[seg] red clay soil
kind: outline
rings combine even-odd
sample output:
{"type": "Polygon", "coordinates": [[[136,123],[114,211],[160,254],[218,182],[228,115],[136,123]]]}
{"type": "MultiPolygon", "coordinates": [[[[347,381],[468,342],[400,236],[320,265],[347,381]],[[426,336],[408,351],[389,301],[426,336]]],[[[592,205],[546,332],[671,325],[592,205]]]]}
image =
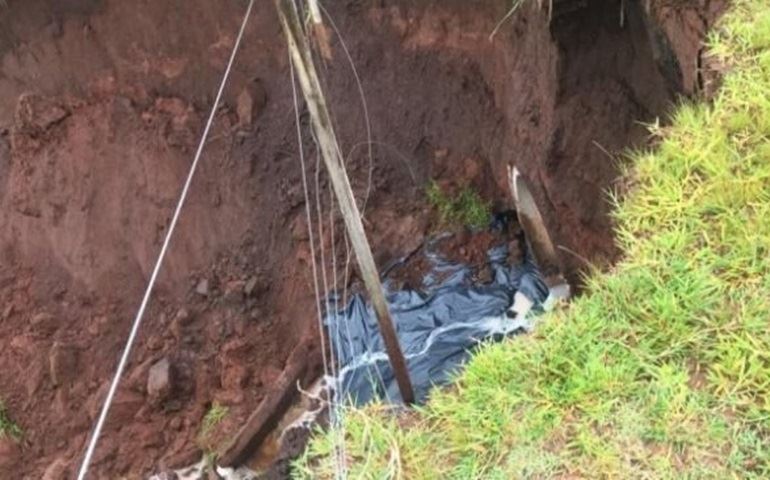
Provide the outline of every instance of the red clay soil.
{"type": "MultiPolygon", "coordinates": [[[[170,0],[137,3],[116,0],[10,0],[0,7],[0,339],[0,397],[25,434],[19,446],[0,441],[0,478],[71,478],[80,460],[162,240],[243,14],[246,1],[170,0]]],[[[548,23],[547,15],[528,3],[489,41],[489,34],[505,12],[505,2],[388,0],[374,4],[349,0],[328,5],[359,69],[373,126],[373,181],[366,212],[368,232],[381,266],[416,247],[429,229],[431,215],[423,199],[428,180],[472,186],[500,208],[510,208],[505,168],[516,163],[530,180],[557,242],[594,261],[609,262],[615,255],[604,192],[613,185],[618,170],[607,154],[646,141],[640,124],[664,113],[677,91],[694,92],[699,77],[689,67],[698,63],[699,42],[713,17],[711,2],[655,10],[649,19],[635,2],[627,2],[626,25],[619,25],[620,2],[604,0],[548,23]],[[676,37],[672,50],[666,36],[676,37]]],[[[157,287],[94,460],[93,478],[141,478],[151,472],[196,462],[212,438],[200,438],[202,418],[214,401],[228,407],[229,414],[210,436],[221,439],[242,423],[283,369],[286,357],[301,338],[317,335],[287,56],[272,2],[258,2],[157,287]],[[169,364],[169,382],[147,382],[151,366],[169,364]]],[[[363,199],[369,176],[364,121],[355,83],[338,41],[333,40],[333,56],[321,69],[333,109],[355,191],[363,199]]],[[[302,121],[310,164],[317,162],[303,108],[302,121]]],[[[565,254],[565,269],[575,272],[580,262],[565,254]]],[[[342,246],[339,223],[335,234],[340,258],[342,246]]],[[[328,188],[322,175],[320,188],[326,199],[328,188]]]]}

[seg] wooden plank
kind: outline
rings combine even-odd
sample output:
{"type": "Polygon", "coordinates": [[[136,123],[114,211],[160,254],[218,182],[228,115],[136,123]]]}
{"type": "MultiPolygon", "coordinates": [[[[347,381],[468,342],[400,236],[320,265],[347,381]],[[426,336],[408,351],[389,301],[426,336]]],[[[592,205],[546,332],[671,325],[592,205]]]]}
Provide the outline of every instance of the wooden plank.
{"type": "Polygon", "coordinates": [[[224,467],[234,467],[243,463],[260,445],[265,439],[277,426],[279,422],[291,405],[297,390],[296,385],[312,363],[314,355],[310,348],[309,342],[303,342],[294,349],[289,357],[285,368],[270,390],[246,422],[229,443],[219,452],[218,465],[224,467]]]}

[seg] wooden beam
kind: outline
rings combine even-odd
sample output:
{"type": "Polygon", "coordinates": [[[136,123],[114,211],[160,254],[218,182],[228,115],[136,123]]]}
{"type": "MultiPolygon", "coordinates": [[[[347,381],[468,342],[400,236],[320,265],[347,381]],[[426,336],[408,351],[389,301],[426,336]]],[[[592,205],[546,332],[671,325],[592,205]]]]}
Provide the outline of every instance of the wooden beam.
{"type": "Polygon", "coordinates": [[[277,426],[283,416],[290,407],[297,392],[297,381],[302,378],[314,360],[314,352],[311,351],[310,342],[304,341],[291,352],[284,369],[258,406],[234,437],[220,450],[217,465],[224,467],[235,467],[245,462],[248,458],[262,443],[265,439],[277,426]]]}
{"type": "Polygon", "coordinates": [[[275,0],[281,23],[288,42],[292,60],[298,74],[299,82],[309,110],[313,126],[318,142],[358,263],[361,275],[367,289],[376,314],[381,334],[404,402],[409,405],[414,402],[414,395],[406,364],[387,305],[378,273],[340,153],[339,147],[333,128],[331,118],[314,64],[311,51],[305,36],[296,6],[292,0],[275,0]]]}

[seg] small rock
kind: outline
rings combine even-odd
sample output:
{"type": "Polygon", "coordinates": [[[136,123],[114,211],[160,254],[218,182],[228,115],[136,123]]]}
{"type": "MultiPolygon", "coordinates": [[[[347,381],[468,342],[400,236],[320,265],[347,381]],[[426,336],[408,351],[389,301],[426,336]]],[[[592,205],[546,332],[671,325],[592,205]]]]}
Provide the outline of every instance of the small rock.
{"type": "Polygon", "coordinates": [[[146,393],[147,379],[149,370],[153,364],[153,358],[147,358],[138,365],[132,369],[125,382],[126,386],[139,393],[146,393]]]}
{"type": "Polygon", "coordinates": [[[223,298],[225,302],[231,305],[236,305],[242,303],[244,298],[244,294],[245,284],[243,281],[236,280],[228,282],[225,286],[223,298]]]}
{"type": "Polygon", "coordinates": [[[164,341],[162,335],[150,335],[146,342],[147,349],[155,351],[162,349],[164,345],[164,341]]]}
{"type": "Polygon", "coordinates": [[[176,431],[177,431],[181,430],[182,426],[182,421],[179,417],[175,417],[170,420],[168,425],[169,429],[176,431]]]}
{"type": "Polygon", "coordinates": [[[54,19],[46,25],[43,30],[44,36],[54,39],[61,37],[63,33],[63,27],[62,22],[57,19],[54,19]]]}
{"type": "Polygon", "coordinates": [[[149,477],[149,480],[178,480],[179,478],[177,474],[173,471],[169,470],[168,471],[164,471],[162,472],[149,477]]]}
{"type": "Polygon", "coordinates": [[[172,387],[172,371],[171,364],[168,358],[164,357],[152,366],[148,372],[147,389],[147,393],[151,400],[158,402],[162,401],[168,398],[171,393],[172,387]]]}
{"type": "Polygon", "coordinates": [[[175,97],[159,97],[161,98],[156,98],[154,106],[159,111],[170,115],[175,118],[185,118],[189,113],[189,106],[183,99],[175,97]]]}
{"type": "Polygon", "coordinates": [[[494,278],[494,274],[493,270],[489,264],[486,264],[482,267],[481,267],[477,274],[477,280],[482,284],[488,284],[492,282],[494,278]]]}
{"type": "MultiPolygon", "coordinates": [[[[118,389],[113,401],[105,426],[110,428],[121,426],[132,423],[135,416],[142,406],[147,404],[143,395],[128,389],[118,389]]],[[[110,385],[110,381],[105,381],[89,398],[85,404],[85,408],[91,421],[96,420],[103,406],[110,385]]]]}
{"type": "Polygon", "coordinates": [[[139,445],[143,448],[158,447],[163,444],[163,435],[159,432],[151,428],[147,428],[139,431],[135,438],[139,445]]]}
{"type": "Polygon", "coordinates": [[[92,459],[92,464],[97,465],[113,459],[117,456],[119,447],[117,439],[107,436],[101,439],[94,452],[92,459]]]}
{"type": "Polygon", "coordinates": [[[243,89],[237,98],[236,109],[239,127],[243,129],[248,129],[252,126],[253,118],[254,99],[247,89],[243,89]]]}
{"type": "Polygon", "coordinates": [[[12,466],[21,458],[21,450],[17,442],[11,438],[5,437],[7,438],[0,438],[0,469],[12,466]]]}
{"type": "Polygon", "coordinates": [[[523,253],[521,249],[521,244],[515,240],[511,240],[508,245],[508,261],[509,265],[519,265],[523,262],[524,257],[523,253]]]}
{"type": "Polygon", "coordinates": [[[184,308],[180,308],[176,313],[174,317],[174,321],[176,321],[183,325],[186,325],[190,321],[192,317],[188,310],[184,308]]]}
{"type": "Polygon", "coordinates": [[[449,152],[450,151],[446,148],[439,148],[441,149],[436,149],[434,152],[434,157],[438,159],[442,159],[446,158],[449,152]]]}
{"type": "Polygon", "coordinates": [[[52,315],[43,311],[32,316],[30,320],[30,324],[35,328],[33,329],[46,333],[44,332],[51,333],[56,329],[57,325],[56,318],[52,315]]]}
{"type": "Polygon", "coordinates": [[[64,345],[56,341],[49,352],[49,372],[51,380],[54,386],[60,386],[74,379],[77,374],[77,351],[74,347],[64,345]]]}
{"type": "Polygon", "coordinates": [[[269,365],[264,365],[260,370],[258,374],[258,382],[266,386],[270,386],[274,385],[282,373],[282,369],[269,365]]]}
{"type": "Polygon", "coordinates": [[[183,336],[184,331],[184,327],[190,322],[192,318],[190,314],[186,309],[182,308],[183,309],[178,310],[171,322],[170,329],[173,336],[179,341],[183,336]]]}
{"type": "Polygon", "coordinates": [[[254,121],[264,108],[267,99],[265,90],[261,83],[257,81],[245,87],[238,96],[236,102],[236,112],[238,119],[239,128],[246,130],[251,128],[254,121]]]}
{"type": "Polygon", "coordinates": [[[463,162],[463,168],[464,170],[462,178],[467,181],[472,181],[478,178],[481,173],[481,165],[479,159],[475,158],[465,158],[463,162]]]}
{"type": "Polygon", "coordinates": [[[69,478],[70,472],[67,461],[63,458],[58,458],[51,463],[46,469],[43,474],[41,478],[43,480],[59,480],[69,478]]]}
{"type": "Polygon", "coordinates": [[[248,318],[252,321],[256,322],[263,318],[264,314],[263,310],[258,306],[252,309],[248,314],[248,318]]]}
{"type": "Polygon", "coordinates": [[[223,388],[227,390],[240,390],[244,385],[249,376],[249,372],[246,366],[236,363],[231,363],[223,368],[221,372],[220,381],[223,388]]]}
{"type": "Polygon", "coordinates": [[[244,293],[249,297],[257,297],[261,296],[267,292],[270,288],[270,284],[266,280],[264,276],[259,275],[255,275],[249,279],[244,288],[244,293]]]}
{"type": "Polygon", "coordinates": [[[11,339],[9,343],[12,348],[24,352],[31,352],[35,348],[35,344],[33,340],[30,335],[19,335],[15,336],[11,339]]]}
{"type": "Polygon", "coordinates": [[[16,115],[16,122],[21,128],[38,131],[43,131],[69,116],[69,112],[52,100],[41,96],[29,93],[25,93],[20,96],[17,104],[16,115]]]}
{"type": "Polygon", "coordinates": [[[187,467],[201,460],[203,453],[199,448],[193,447],[193,448],[182,450],[163,458],[162,463],[168,466],[168,467],[177,469],[187,467]]]}
{"type": "Polygon", "coordinates": [[[306,217],[304,214],[296,216],[292,222],[290,229],[291,231],[292,239],[296,241],[305,241],[309,239],[306,217]]]}
{"type": "Polygon", "coordinates": [[[209,292],[209,282],[207,279],[203,279],[198,282],[198,283],[196,287],[196,293],[203,296],[208,296],[209,292]]]}
{"type": "Polygon", "coordinates": [[[109,317],[102,315],[98,315],[91,318],[86,327],[88,333],[94,336],[100,336],[104,330],[108,325],[109,321],[109,317]]]}
{"type": "Polygon", "coordinates": [[[86,410],[91,420],[95,420],[99,414],[102,407],[103,402],[106,397],[109,387],[109,381],[105,381],[89,398],[86,403],[86,410]]]}
{"type": "Polygon", "coordinates": [[[69,410],[70,402],[70,397],[68,389],[61,389],[56,392],[53,403],[51,406],[52,411],[56,416],[58,418],[65,418],[69,410]]]}
{"type": "Polygon", "coordinates": [[[25,388],[28,397],[32,397],[44,383],[46,370],[44,361],[37,357],[28,367],[23,381],[25,388]]]}
{"type": "Polygon", "coordinates": [[[244,286],[244,294],[247,296],[251,296],[253,292],[254,292],[258,282],[258,277],[254,276],[252,276],[246,283],[244,286]]]}

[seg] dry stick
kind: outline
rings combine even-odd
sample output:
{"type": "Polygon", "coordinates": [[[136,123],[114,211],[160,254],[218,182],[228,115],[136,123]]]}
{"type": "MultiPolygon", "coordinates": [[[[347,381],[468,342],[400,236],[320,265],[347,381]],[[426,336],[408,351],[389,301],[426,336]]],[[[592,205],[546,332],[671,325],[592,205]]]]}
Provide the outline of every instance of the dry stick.
{"type": "Polygon", "coordinates": [[[297,72],[323,156],[359,265],[360,271],[370,296],[389,358],[392,364],[397,382],[404,402],[409,404],[414,402],[414,394],[405,362],[383,293],[383,289],[380,280],[349,181],[341,161],[338,144],[333,129],[331,119],[311,56],[310,49],[306,41],[295,5],[290,0],[275,0],[280,19],[297,72]]]}

